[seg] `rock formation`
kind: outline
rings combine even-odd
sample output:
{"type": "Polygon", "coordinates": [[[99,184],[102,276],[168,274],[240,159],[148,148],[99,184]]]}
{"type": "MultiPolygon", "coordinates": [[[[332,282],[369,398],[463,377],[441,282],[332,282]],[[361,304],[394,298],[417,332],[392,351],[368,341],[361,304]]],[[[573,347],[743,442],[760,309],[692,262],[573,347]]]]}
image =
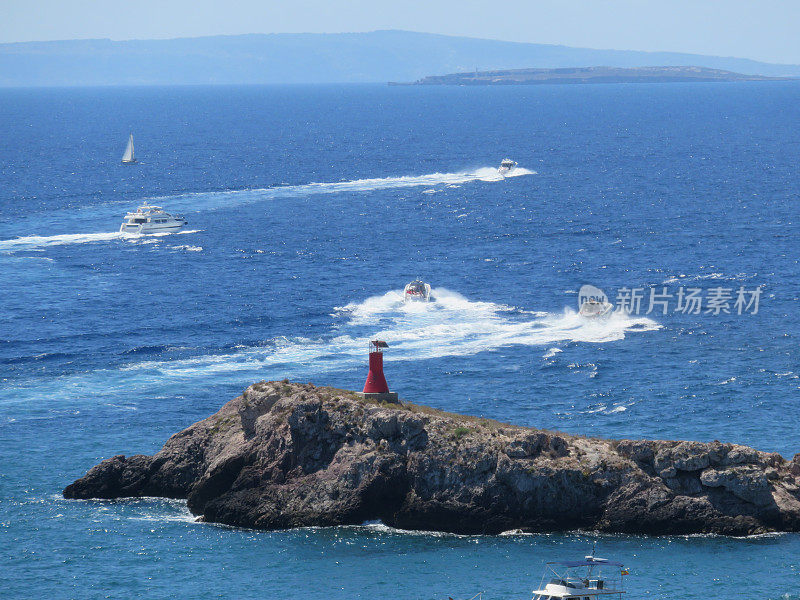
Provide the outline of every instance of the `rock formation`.
{"type": "Polygon", "coordinates": [[[800,530],[800,454],[789,462],[778,454],[761,452],[736,444],[595,439],[503,424],[485,419],[447,413],[412,404],[375,404],[347,391],[283,382],[255,383],[213,415],[172,436],[156,455],[115,456],[105,460],[64,490],[64,497],[81,499],[156,496],[187,499],[190,510],[205,521],[265,529],[352,524],[375,520],[403,529],[495,534],[508,530],[539,531],[581,528],[615,532],[655,534],[719,533],[733,535],[800,530]]]}

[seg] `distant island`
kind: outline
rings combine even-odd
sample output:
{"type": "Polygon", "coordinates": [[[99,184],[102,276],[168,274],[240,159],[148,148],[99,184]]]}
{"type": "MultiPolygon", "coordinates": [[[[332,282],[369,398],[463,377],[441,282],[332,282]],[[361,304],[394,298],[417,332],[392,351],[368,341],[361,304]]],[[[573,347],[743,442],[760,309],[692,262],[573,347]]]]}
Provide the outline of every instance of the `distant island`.
{"type": "Polygon", "coordinates": [[[618,67],[594,66],[596,67],[555,68],[551,69],[537,68],[467,72],[428,76],[411,83],[389,82],[389,85],[519,85],[545,84],[628,83],[703,82],[759,81],[792,79],[787,77],[776,77],[738,73],[730,71],[694,66],[666,66],[622,68],[618,67]]]}
{"type": "Polygon", "coordinates": [[[555,45],[510,42],[395,30],[357,33],[319,34],[259,34],[152,40],[73,40],[0,44],[0,87],[60,86],[198,85],[343,83],[432,82],[426,75],[438,73],[461,73],[479,71],[502,74],[508,69],[581,69],[588,65],[604,65],[622,70],[664,65],[685,69],[684,65],[697,65],[711,70],[718,69],[755,76],[800,77],[800,65],[765,63],[747,59],[682,53],[587,49],[555,45]]]}

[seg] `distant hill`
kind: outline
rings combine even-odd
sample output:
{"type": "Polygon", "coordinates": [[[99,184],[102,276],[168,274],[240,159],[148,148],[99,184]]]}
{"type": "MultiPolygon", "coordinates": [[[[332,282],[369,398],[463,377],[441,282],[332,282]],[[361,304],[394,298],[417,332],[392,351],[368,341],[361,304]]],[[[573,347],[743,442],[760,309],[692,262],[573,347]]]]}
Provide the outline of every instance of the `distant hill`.
{"type": "Polygon", "coordinates": [[[713,82],[783,80],[788,78],[744,74],[723,70],[692,66],[624,67],[578,67],[574,68],[501,70],[428,76],[409,84],[399,83],[390,83],[390,85],[516,85],[549,84],[614,83],[652,83],[675,82],[713,82]]]}
{"type": "Polygon", "coordinates": [[[672,53],[582,49],[563,46],[518,43],[392,30],[363,33],[324,34],[262,34],[134,41],[85,40],[0,44],[0,86],[60,86],[194,84],[314,83],[414,81],[432,73],[449,73],[531,68],[556,68],[604,65],[611,67],[680,66],[691,65],[752,75],[773,76],[800,76],[800,65],[778,65],[743,59],[672,53]]]}

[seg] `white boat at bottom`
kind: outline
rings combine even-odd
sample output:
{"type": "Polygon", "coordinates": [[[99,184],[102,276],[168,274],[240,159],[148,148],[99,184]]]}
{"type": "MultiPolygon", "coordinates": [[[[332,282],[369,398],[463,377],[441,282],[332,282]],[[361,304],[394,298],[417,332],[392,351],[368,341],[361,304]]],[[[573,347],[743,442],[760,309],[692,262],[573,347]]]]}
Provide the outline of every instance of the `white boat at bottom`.
{"type": "Polygon", "coordinates": [[[405,286],[403,294],[403,302],[427,302],[431,301],[431,286],[428,284],[420,280],[415,280],[405,286]]]}
{"type": "Polygon", "coordinates": [[[548,563],[539,588],[532,592],[533,596],[532,600],[596,600],[609,597],[621,600],[625,592],[624,587],[623,576],[629,574],[622,563],[587,555],[584,560],[572,561],[557,561],[548,563]]]}
{"type": "Polygon", "coordinates": [[[499,168],[498,169],[499,173],[504,176],[511,173],[515,169],[516,169],[519,163],[507,158],[502,160],[499,168]]]}
{"type": "Polygon", "coordinates": [[[181,215],[173,215],[164,211],[161,207],[149,205],[145,203],[134,212],[128,212],[124,218],[120,228],[120,232],[144,234],[152,233],[175,232],[180,230],[188,222],[181,215]]]}
{"type": "Polygon", "coordinates": [[[608,302],[600,301],[593,299],[589,299],[580,306],[579,315],[586,318],[594,319],[606,317],[610,316],[613,310],[613,305],[608,302]]]}

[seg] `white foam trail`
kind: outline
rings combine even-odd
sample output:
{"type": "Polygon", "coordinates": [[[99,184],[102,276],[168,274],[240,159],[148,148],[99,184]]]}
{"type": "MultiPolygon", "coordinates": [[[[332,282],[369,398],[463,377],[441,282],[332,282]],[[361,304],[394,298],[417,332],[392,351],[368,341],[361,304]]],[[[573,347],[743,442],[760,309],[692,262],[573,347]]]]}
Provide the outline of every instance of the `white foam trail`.
{"type": "Polygon", "coordinates": [[[65,234],[49,236],[28,236],[5,240],[0,240],[0,251],[13,251],[28,250],[52,246],[98,242],[106,242],[116,240],[124,240],[133,242],[170,235],[198,233],[201,230],[187,230],[178,232],[164,232],[148,234],[140,234],[121,232],[89,233],[77,234],[65,234]]]}
{"type": "Polygon", "coordinates": [[[577,342],[604,343],[624,339],[626,333],[633,330],[646,331],[660,328],[659,324],[649,319],[614,313],[609,319],[587,320],[568,308],[561,314],[520,311],[503,304],[471,301],[456,293],[442,288],[432,290],[435,302],[403,304],[401,291],[392,291],[357,304],[348,305],[338,310],[349,313],[349,325],[385,325],[377,334],[395,342],[394,346],[404,351],[412,349],[415,358],[464,355],[511,345],[541,346],[559,342],[577,342]]]}
{"type": "Polygon", "coordinates": [[[601,404],[583,411],[587,414],[601,414],[608,415],[621,413],[627,411],[628,406],[621,404],[617,404],[610,406],[605,404],[601,404]]]}
{"type": "Polygon", "coordinates": [[[536,174],[536,172],[534,171],[519,167],[517,167],[510,172],[505,175],[505,178],[510,178],[528,175],[536,174]]]}
{"type": "Polygon", "coordinates": [[[554,343],[575,342],[604,343],[623,339],[630,331],[654,331],[662,326],[649,319],[616,314],[607,319],[587,320],[568,308],[561,314],[525,312],[506,305],[489,302],[472,301],[442,287],[431,290],[435,301],[430,303],[402,303],[402,290],[395,290],[338,308],[334,314],[342,321],[331,335],[319,339],[297,338],[278,338],[263,346],[239,348],[234,352],[169,361],[162,360],[137,362],[120,369],[98,371],[61,377],[57,382],[40,383],[37,390],[14,390],[14,396],[20,400],[27,397],[26,391],[37,396],[75,397],[96,395],[100,389],[105,398],[114,390],[149,389],[200,379],[221,383],[243,383],[255,378],[274,379],[322,374],[326,372],[347,370],[363,364],[368,340],[377,338],[389,341],[391,348],[386,361],[406,361],[458,356],[468,356],[509,346],[548,346],[554,343]]]}
{"type": "MultiPolygon", "coordinates": [[[[194,193],[163,196],[146,199],[168,206],[171,211],[195,212],[282,198],[293,198],[319,194],[367,192],[388,189],[417,187],[454,186],[474,181],[499,182],[506,178],[536,174],[532,171],[519,167],[504,177],[494,167],[484,167],[469,171],[450,173],[435,173],[422,175],[364,179],[336,182],[314,183],[267,188],[194,193]]],[[[77,244],[139,238],[141,234],[110,232],[106,233],[84,233],[47,236],[28,236],[0,241],[0,251],[16,251],[68,244],[77,244]]],[[[170,233],[145,234],[151,236],[170,235],[170,233]]],[[[180,233],[194,233],[197,231],[181,231],[180,233]]]]}
{"type": "Polygon", "coordinates": [[[475,170],[451,173],[436,173],[420,175],[363,179],[335,182],[314,183],[267,188],[194,193],[153,198],[148,200],[186,211],[199,210],[211,210],[236,204],[245,204],[281,198],[294,198],[320,194],[359,193],[390,189],[440,186],[449,187],[477,181],[490,182],[499,182],[510,176],[516,177],[536,174],[535,171],[519,168],[515,169],[514,174],[503,177],[495,167],[482,167],[475,170]]]}

